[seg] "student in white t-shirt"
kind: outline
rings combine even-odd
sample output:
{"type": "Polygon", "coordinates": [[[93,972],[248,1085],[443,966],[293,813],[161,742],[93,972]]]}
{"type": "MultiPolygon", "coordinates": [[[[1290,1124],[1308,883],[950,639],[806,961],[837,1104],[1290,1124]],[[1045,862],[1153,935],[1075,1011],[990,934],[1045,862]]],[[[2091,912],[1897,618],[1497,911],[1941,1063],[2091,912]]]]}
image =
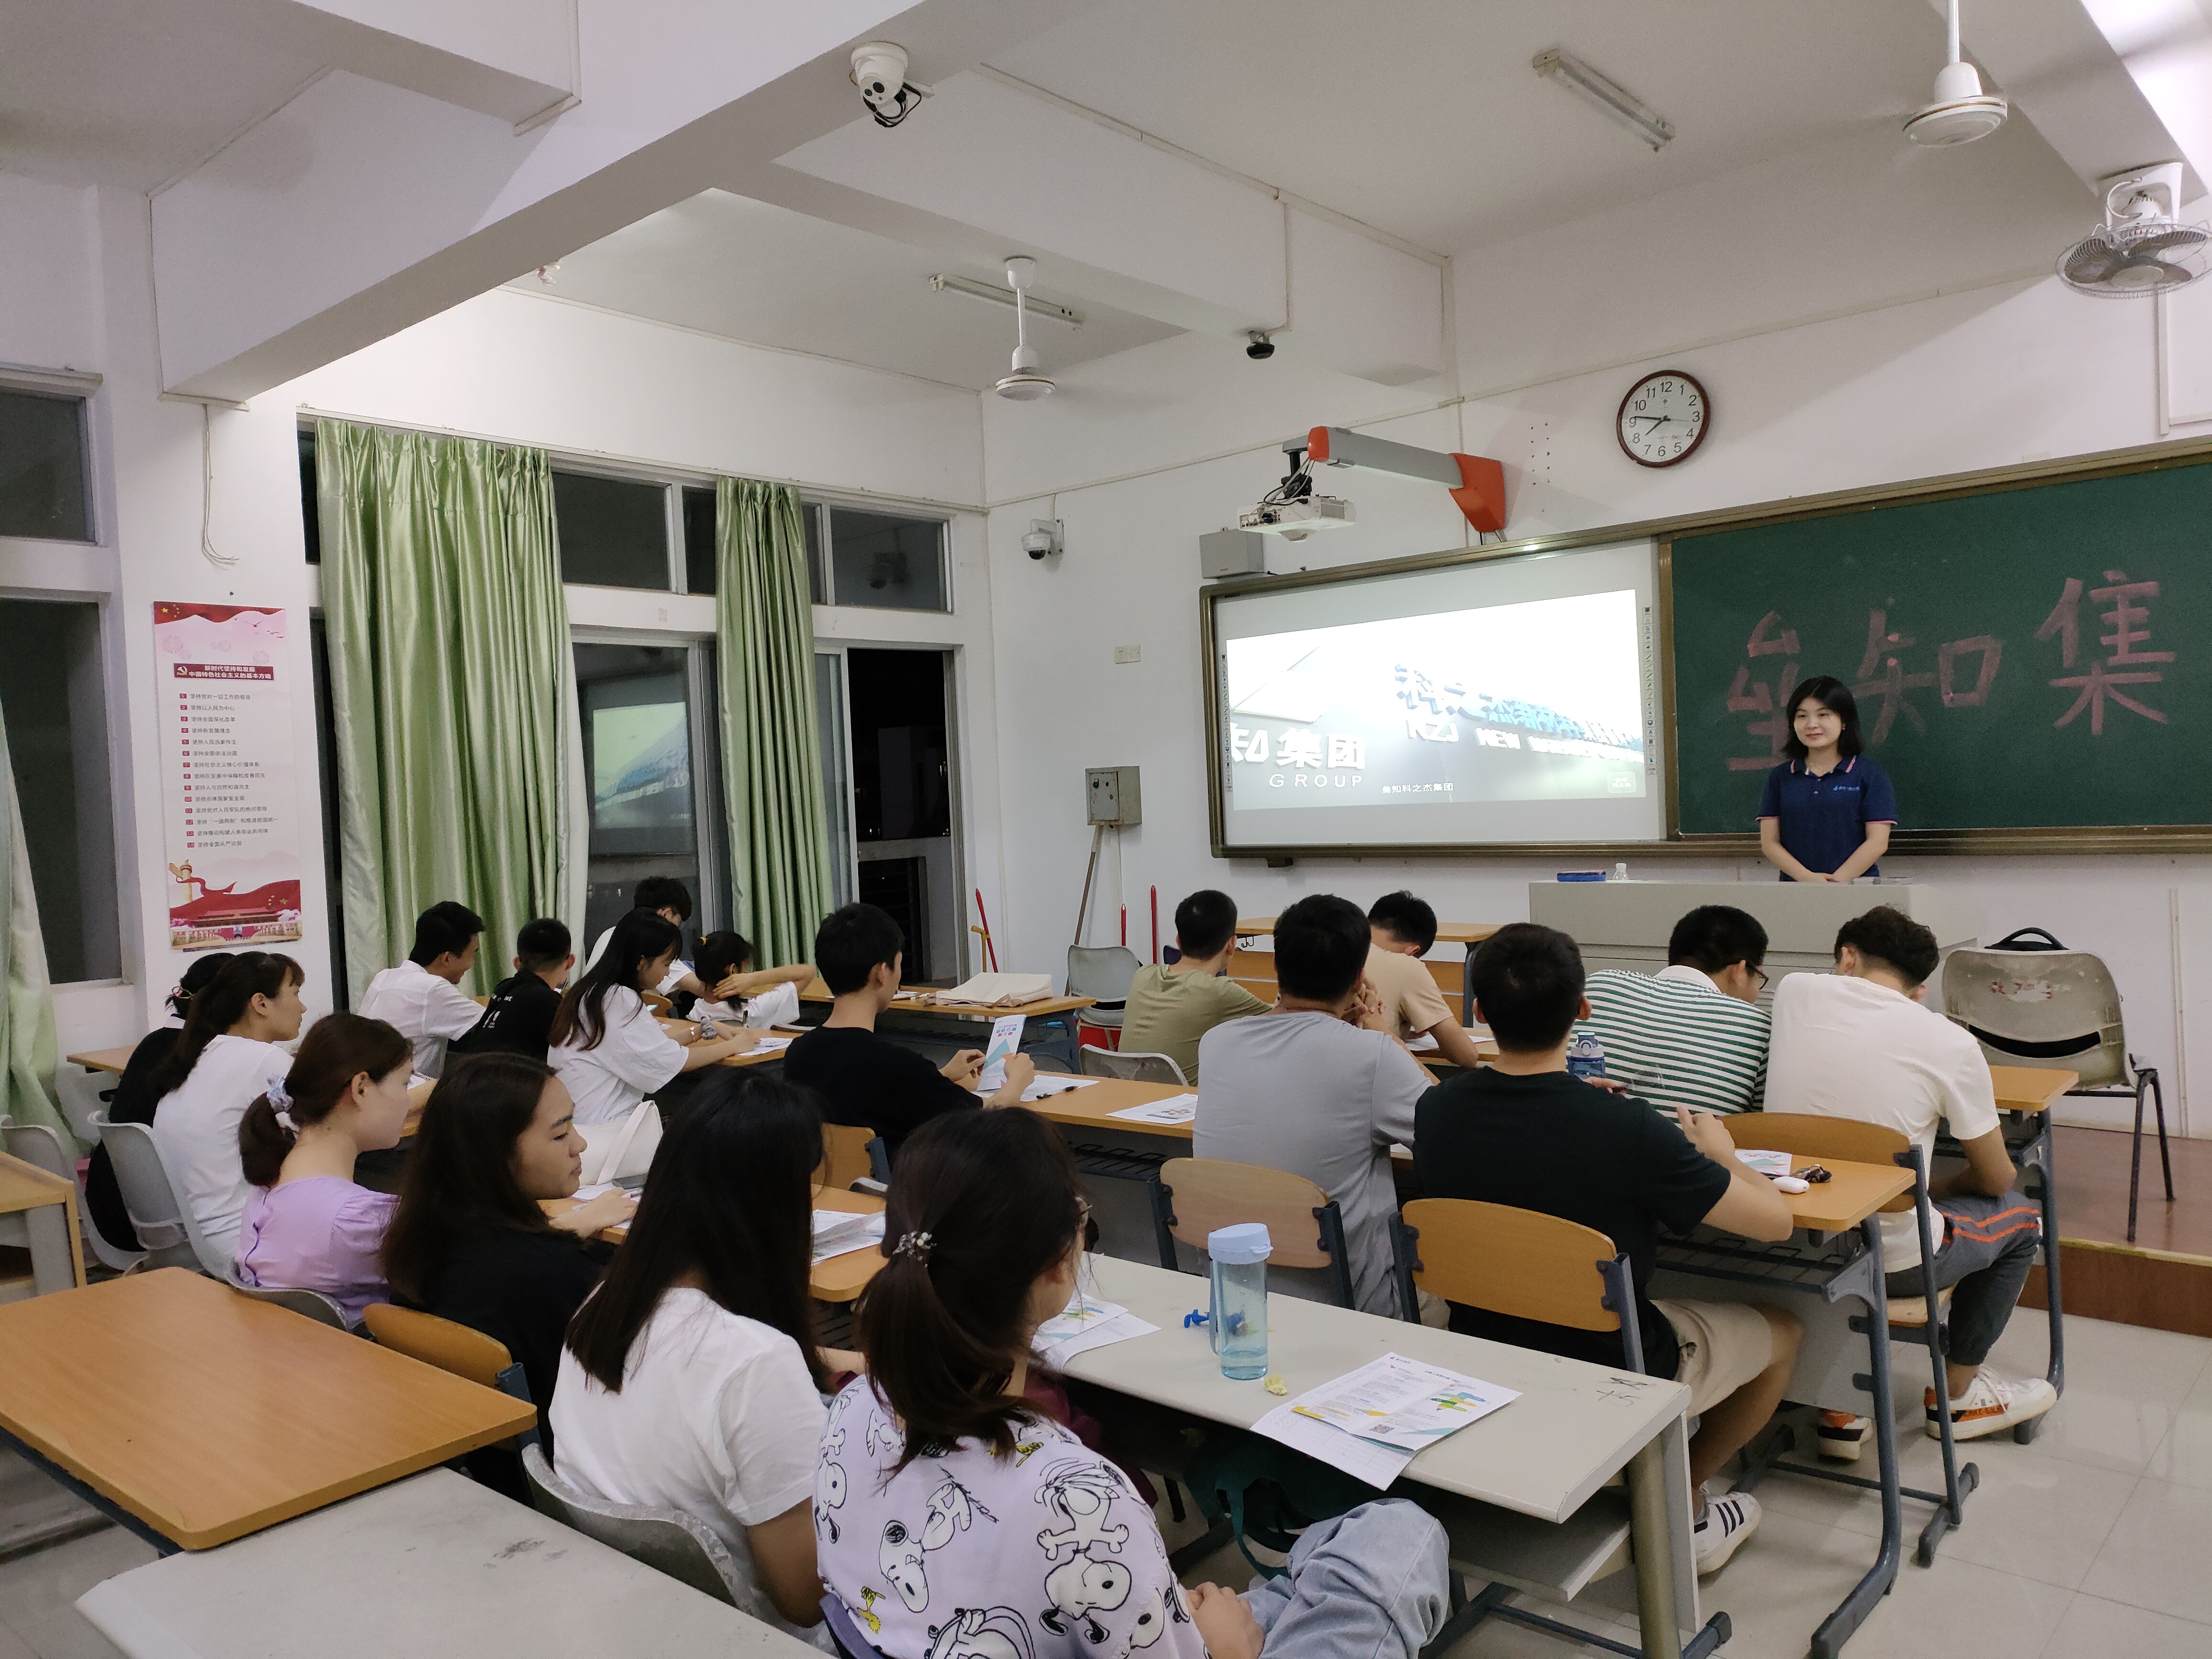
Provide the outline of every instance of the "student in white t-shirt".
{"type": "Polygon", "coordinates": [[[169,1055],[149,1077],[149,1092],[158,1100],[151,1128],[178,1188],[177,1194],[212,1246],[227,1259],[234,1255],[250,1189],[240,1159],[240,1126],[250,1103],[288,1075],[293,1058],[277,1045],[298,1038],[305,1011],[300,996],[305,973],[294,959],[276,952],[248,951],[238,954],[212,982],[193,995],[185,1024],[169,1055]]]}
{"type": "Polygon", "coordinates": [[[681,941],[676,926],[648,910],[633,910],[617,922],[600,958],[565,994],[551,1029],[548,1062],[574,1097],[575,1122],[580,1127],[620,1120],[678,1074],[750,1049],[758,1040],[755,1035],[700,1041],[693,1027],[681,1026],[673,1036],[642,1000],[641,991],[664,975],[681,941]]]}
{"type": "Polygon", "coordinates": [[[448,1042],[472,1031],[485,1010],[458,987],[474,968],[484,925],[480,916],[455,901],[442,901],[426,910],[417,918],[414,946],[408,961],[378,973],[371,981],[357,1011],[364,1017],[386,1021],[410,1040],[415,1072],[433,1079],[441,1073],[448,1042]]]}
{"type": "Polygon", "coordinates": [[[731,1022],[760,1029],[797,1024],[799,1012],[799,988],[816,976],[812,964],[799,963],[753,971],[754,946],[734,931],[720,931],[702,936],[696,952],[696,978],[712,989],[711,996],[701,998],[691,1009],[693,1018],[731,1022]]]}
{"type": "MultiPolygon", "coordinates": [[[[1946,1120],[1967,1157],[1966,1168],[1930,1182],[1938,1237],[1934,1275],[1937,1288],[1955,1287],[1948,1318],[1947,1381],[1956,1437],[1978,1438],[2039,1416],[2056,1404],[2056,1392],[2045,1379],[2006,1380],[1984,1364],[2018,1300],[2039,1243],[2039,1208],[2014,1187],[2016,1173],[2002,1139],[1988,1062],[1972,1035],[1922,1002],[1940,951],[1933,933],[1893,908],[1882,905],[1846,923],[1837,936],[1835,975],[1789,975],[1776,988],[1765,1099],[1767,1111],[1835,1115],[1895,1127],[1929,1156],[1939,1120],[1946,1120]]],[[[1881,1217],[1890,1296],[1919,1297],[1924,1291],[1917,1219],[1904,1212],[1881,1217]]],[[[1927,1432],[1939,1434],[1933,1388],[1926,1390],[1927,1432]]],[[[1833,1437],[1823,1424],[1824,1450],[1833,1437]]]]}
{"type": "Polygon", "coordinates": [[[626,1241],[600,1286],[569,1326],[550,1411],[558,1476],[584,1493],[614,1503],[678,1510],[704,1522],[726,1543],[753,1595],[741,1610],[787,1629],[816,1626],[821,1620],[811,1504],[816,1451],[826,1418],[821,1394],[831,1374],[816,1342],[810,1291],[811,1176],[823,1152],[821,1116],[809,1094],[769,1075],[756,1073],[716,1077],[677,1119],[657,1155],[626,1241]]]}

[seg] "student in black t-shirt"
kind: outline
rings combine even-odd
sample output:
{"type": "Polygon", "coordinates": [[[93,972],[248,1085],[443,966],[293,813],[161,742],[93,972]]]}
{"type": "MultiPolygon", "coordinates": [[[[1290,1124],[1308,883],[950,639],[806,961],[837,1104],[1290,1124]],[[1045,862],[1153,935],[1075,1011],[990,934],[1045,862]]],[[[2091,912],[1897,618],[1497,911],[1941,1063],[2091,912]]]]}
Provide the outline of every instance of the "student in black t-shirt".
{"type": "Polygon", "coordinates": [[[543,918],[526,922],[518,933],[514,975],[501,981],[489,998],[484,1015],[469,1032],[448,1043],[448,1054],[513,1053],[541,1061],[546,1059],[550,1028],[562,1000],[562,989],[575,963],[569,929],[557,919],[543,918]]]}
{"type": "MultiPolygon", "coordinates": [[[[1766,1424],[1781,1399],[1795,1361],[1802,1328],[1788,1312],[1746,1304],[1654,1301],[1647,1295],[1660,1227],[1683,1233],[1700,1222],[1761,1242],[1788,1239],[1795,1224],[1783,1194],[1737,1160],[1723,1118],[1679,1108],[1672,1122],[1645,1103],[1575,1079],[1565,1067],[1571,1025],[1589,1016],[1579,950],[1567,935],[1533,924],[1513,924],[1486,941],[1470,967],[1478,1021],[1489,1025],[1501,1052],[1490,1067],[1462,1073],[1425,1094],[1416,1109],[1415,1165],[1425,1195],[1492,1202],[1552,1214],[1602,1232],[1631,1259],[1645,1371],[1687,1382],[1701,1426],[1689,1445],[1692,1482],[1700,1486],[1766,1424]]],[[[1587,1331],[1454,1305],[1453,1330],[1613,1367],[1622,1362],[1619,1333],[1587,1331]]],[[[1716,1571],[1759,1523],[1756,1499],[1738,1492],[1705,1501],[1702,1493],[1694,1543],[1700,1573],[1716,1571]]]]}
{"type": "Polygon", "coordinates": [[[892,1002],[900,988],[904,935],[893,917],[876,906],[855,902],[831,913],[817,932],[813,961],[834,997],[833,1011],[822,1025],[794,1040],[786,1053],[785,1074],[788,1081],[811,1087],[822,1097],[828,1121],[870,1127],[884,1139],[893,1155],[911,1131],[947,1110],[1016,1104],[1034,1076],[1034,1063],[1024,1054],[1008,1057],[1004,1085],[986,1100],[972,1091],[983,1062],[981,1050],[961,1049],[940,1071],[921,1055],[874,1033],[875,1020],[892,1002]]]}

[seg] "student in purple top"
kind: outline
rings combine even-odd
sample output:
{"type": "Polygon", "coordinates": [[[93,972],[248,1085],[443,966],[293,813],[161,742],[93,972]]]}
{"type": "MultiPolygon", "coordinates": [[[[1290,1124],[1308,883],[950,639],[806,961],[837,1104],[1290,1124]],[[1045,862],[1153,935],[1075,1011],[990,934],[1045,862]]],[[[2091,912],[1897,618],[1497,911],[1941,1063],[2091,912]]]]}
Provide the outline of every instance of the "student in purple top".
{"type": "Polygon", "coordinates": [[[250,1190],[241,1220],[235,1258],[239,1279],[249,1286],[314,1290],[335,1299],[349,1324],[358,1324],[368,1304],[388,1299],[378,1253],[398,1200],[355,1183],[355,1163],[360,1153],[392,1148],[400,1139],[408,1110],[412,1051],[409,1039],[382,1021],[343,1012],[328,1014],[309,1030],[287,1075],[250,1104],[238,1129],[241,1164],[250,1190]]]}
{"type": "Polygon", "coordinates": [[[1882,768],[1864,754],[1855,699],[1848,685],[1826,675],[1801,684],[1792,692],[1784,714],[1790,729],[1783,748],[1790,757],[1767,775],[1758,814],[1763,854],[1786,882],[1845,883],[1863,875],[1879,875],[1878,860],[1886,850],[1898,817],[1893,787],[1882,768]]]}

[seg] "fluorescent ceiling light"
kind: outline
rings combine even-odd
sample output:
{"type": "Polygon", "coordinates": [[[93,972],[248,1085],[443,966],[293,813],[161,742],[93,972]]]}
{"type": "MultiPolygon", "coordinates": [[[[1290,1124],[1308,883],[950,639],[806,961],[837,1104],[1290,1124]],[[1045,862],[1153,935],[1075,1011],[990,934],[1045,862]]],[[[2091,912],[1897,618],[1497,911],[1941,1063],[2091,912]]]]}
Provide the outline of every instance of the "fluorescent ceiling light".
{"type": "Polygon", "coordinates": [[[1554,47],[1540,52],[1532,59],[1532,67],[1538,74],[1572,91],[1657,151],[1675,137],[1672,124],[1599,71],[1562,50],[1554,47]]]}
{"type": "MultiPolygon", "coordinates": [[[[949,292],[1014,307],[1017,300],[1013,290],[957,275],[939,273],[928,278],[933,292],[949,292]]],[[[1024,301],[1028,314],[1043,317],[1075,328],[1082,327],[1085,319],[1081,313],[1025,295],[1024,301]]]]}

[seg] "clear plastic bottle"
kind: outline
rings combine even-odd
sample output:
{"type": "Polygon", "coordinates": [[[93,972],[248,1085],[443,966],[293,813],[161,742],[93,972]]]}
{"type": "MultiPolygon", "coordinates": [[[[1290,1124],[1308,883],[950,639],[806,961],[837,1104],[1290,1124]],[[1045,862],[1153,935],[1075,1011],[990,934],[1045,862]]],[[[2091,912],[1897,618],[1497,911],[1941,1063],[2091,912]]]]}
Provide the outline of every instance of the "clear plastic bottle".
{"type": "Polygon", "coordinates": [[[1273,1243],[1265,1224],[1249,1222],[1217,1230],[1208,1235],[1212,1294],[1208,1333],[1224,1376],[1238,1381],[1264,1376],[1267,1365],[1267,1323],[1265,1264],[1273,1243]]]}
{"type": "Polygon", "coordinates": [[[1566,1056],[1566,1070],[1577,1078],[1603,1077],[1606,1073],[1606,1058],[1601,1042],[1594,1031],[1582,1030],[1576,1033],[1570,1042],[1566,1056]]]}

